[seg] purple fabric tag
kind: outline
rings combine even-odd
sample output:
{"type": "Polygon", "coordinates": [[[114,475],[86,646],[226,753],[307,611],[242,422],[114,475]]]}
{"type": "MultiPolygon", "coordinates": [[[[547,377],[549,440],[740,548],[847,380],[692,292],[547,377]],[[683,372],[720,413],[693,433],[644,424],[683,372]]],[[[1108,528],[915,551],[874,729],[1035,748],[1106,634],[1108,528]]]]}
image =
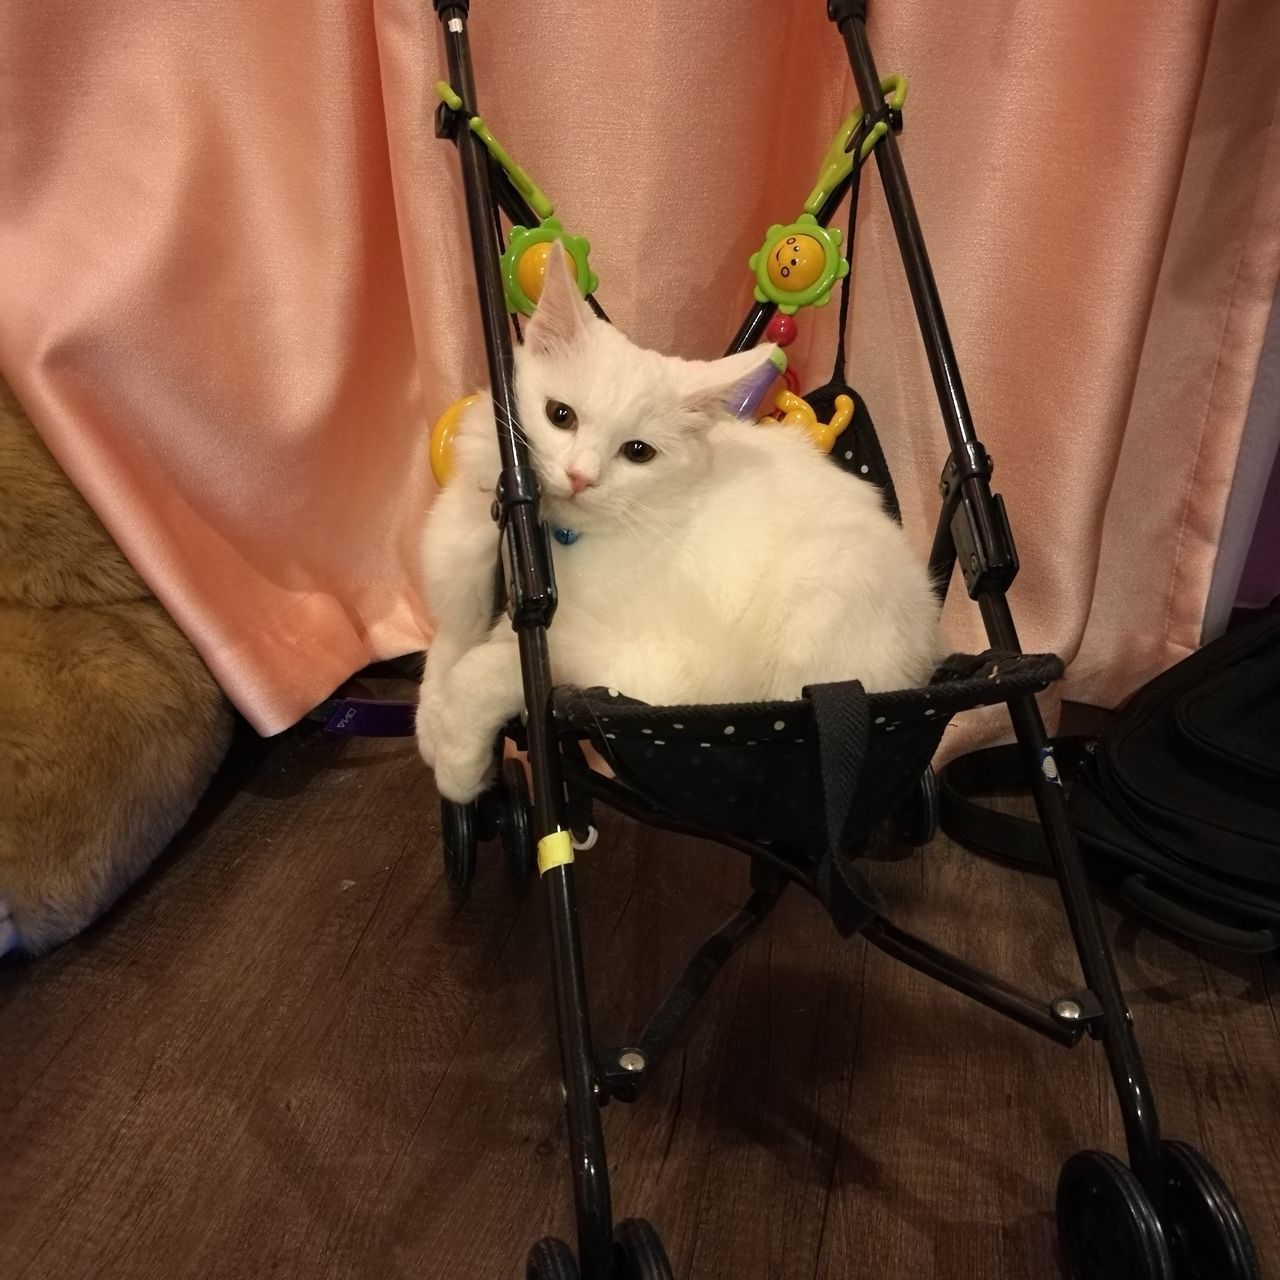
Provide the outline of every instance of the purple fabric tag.
{"type": "Polygon", "coordinates": [[[324,725],[324,732],[342,736],[376,736],[380,737],[411,736],[415,733],[414,720],[416,702],[374,699],[344,698],[336,702],[324,725]]]}

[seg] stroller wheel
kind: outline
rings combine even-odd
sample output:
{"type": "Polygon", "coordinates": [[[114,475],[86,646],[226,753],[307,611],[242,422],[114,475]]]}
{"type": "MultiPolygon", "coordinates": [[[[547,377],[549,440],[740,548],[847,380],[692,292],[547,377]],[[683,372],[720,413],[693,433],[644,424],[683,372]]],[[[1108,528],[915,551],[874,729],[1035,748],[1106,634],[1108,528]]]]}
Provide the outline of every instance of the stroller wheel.
{"type": "Polygon", "coordinates": [[[515,882],[522,883],[527,880],[535,861],[528,782],[524,768],[518,760],[505,761],[501,771],[502,793],[498,815],[498,831],[509,876],[515,882]]]}
{"type": "Polygon", "coordinates": [[[572,1252],[563,1241],[553,1238],[542,1238],[530,1250],[526,1266],[526,1280],[579,1280],[580,1273],[572,1252]]]}
{"type": "Polygon", "coordinates": [[[615,1280],[673,1280],[673,1273],[664,1247],[656,1231],[648,1221],[641,1219],[629,1219],[618,1223],[615,1229],[615,1280]]]}
{"type": "Polygon", "coordinates": [[[1067,1159],[1058,1179],[1056,1210],[1058,1235],[1070,1280],[1174,1280],[1175,1274],[1164,1234],[1154,1208],[1134,1174],[1118,1158],[1098,1151],[1082,1151],[1067,1159]]]}
{"type": "Polygon", "coordinates": [[[1260,1272],[1252,1242],[1235,1201],[1218,1172],[1199,1151],[1186,1143],[1165,1140],[1160,1150],[1164,1181],[1161,1218],[1174,1263],[1176,1280],[1259,1280],[1260,1272]]]}
{"type": "Polygon", "coordinates": [[[913,790],[899,807],[894,816],[895,827],[900,838],[907,844],[917,847],[927,845],[937,833],[940,821],[940,801],[937,781],[932,766],[927,766],[913,790]]]}
{"type": "Polygon", "coordinates": [[[476,861],[477,831],[476,805],[472,804],[462,805],[446,800],[441,801],[442,848],[446,878],[454,890],[466,890],[474,876],[476,861]]]}

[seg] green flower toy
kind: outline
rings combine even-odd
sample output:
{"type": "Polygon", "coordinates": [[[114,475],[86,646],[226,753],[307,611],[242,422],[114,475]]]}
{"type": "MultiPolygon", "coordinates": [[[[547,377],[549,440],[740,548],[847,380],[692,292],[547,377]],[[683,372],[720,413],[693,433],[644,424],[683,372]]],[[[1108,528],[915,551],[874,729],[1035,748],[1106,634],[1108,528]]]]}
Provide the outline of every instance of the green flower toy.
{"type": "Polygon", "coordinates": [[[546,218],[537,227],[529,228],[517,225],[511,228],[508,246],[501,259],[501,270],[506,300],[510,310],[528,316],[532,315],[541,292],[547,261],[553,241],[558,240],[562,243],[579,288],[584,296],[594,291],[599,282],[588,263],[589,243],[585,237],[566,234],[561,223],[556,218],[546,218]]]}
{"type": "Polygon", "coordinates": [[[748,265],[757,278],[753,296],[760,302],[773,301],[783,314],[791,315],[804,306],[824,306],[829,300],[833,285],[848,273],[849,264],[840,254],[841,234],[840,230],[822,227],[811,213],[804,213],[795,222],[785,225],[775,224],[769,228],[762,248],[750,258],[748,265]]]}

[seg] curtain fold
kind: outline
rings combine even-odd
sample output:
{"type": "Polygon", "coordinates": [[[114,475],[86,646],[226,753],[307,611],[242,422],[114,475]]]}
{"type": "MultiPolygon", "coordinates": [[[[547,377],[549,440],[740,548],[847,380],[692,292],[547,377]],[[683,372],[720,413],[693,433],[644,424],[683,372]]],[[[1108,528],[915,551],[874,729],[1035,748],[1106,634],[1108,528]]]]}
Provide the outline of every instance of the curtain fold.
{"type": "MultiPolygon", "coordinates": [[[[136,0],[44,0],[0,15],[0,368],[68,473],[250,721],[266,734],[288,726],[365,661],[422,647],[431,632],[415,579],[417,528],[431,494],[425,436],[436,413],[484,379],[456,157],[430,130],[442,59],[434,14],[421,0],[156,6],[136,0]]],[[[1024,644],[1071,660],[1065,695],[1109,705],[1196,644],[1280,254],[1280,7],[1257,0],[1186,0],[1184,4],[872,1],[870,33],[882,73],[902,70],[911,81],[902,146],[975,417],[1008,504],[1024,568],[1011,594],[1024,644]]],[[[602,300],[636,341],[695,357],[720,351],[751,300],[746,261],[770,223],[796,215],[830,136],[854,99],[842,49],[820,0],[574,5],[558,0],[474,0],[472,30],[482,112],[495,131],[552,196],[567,226],[590,237],[602,300]]],[[[876,417],[912,534],[928,547],[945,444],[878,179],[863,181],[850,335],[850,375],[876,417]]],[[[810,386],[824,381],[834,342],[835,306],[802,315],[794,355],[810,386]]],[[[955,600],[946,620],[957,645],[981,643],[975,612],[955,600]]]]}

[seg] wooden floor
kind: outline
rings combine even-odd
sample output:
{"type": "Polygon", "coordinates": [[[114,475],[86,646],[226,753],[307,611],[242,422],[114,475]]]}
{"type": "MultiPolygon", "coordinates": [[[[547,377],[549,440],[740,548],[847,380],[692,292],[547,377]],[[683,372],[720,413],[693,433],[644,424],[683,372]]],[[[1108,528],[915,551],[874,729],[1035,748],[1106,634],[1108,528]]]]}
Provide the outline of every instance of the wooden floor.
{"type": "MultiPolygon", "coordinates": [[[[265,745],[245,744],[190,830],[139,889],[85,937],[35,964],[0,966],[0,1271],[4,1280],[332,1278],[509,1280],[535,1236],[572,1232],[541,899],[512,890],[492,856],[465,903],[441,882],[437,801],[411,743],[292,735],[265,745]]],[[[618,1213],[651,1216],[666,1239],[679,1280],[890,1280],[1055,1277],[1051,1199],[1059,1162],[1078,1147],[1117,1143],[1116,1113],[1101,1058],[1087,1045],[1068,1054],[896,965],[858,940],[842,943],[813,903],[795,893],[728,970],[654,1088],[633,1108],[613,1104],[605,1114],[618,1213]]],[[[1280,1276],[1280,1061],[1275,966],[1202,955],[1108,917],[1169,1132],[1203,1144],[1229,1178],[1253,1227],[1266,1276],[1280,1276]]],[[[741,900],[746,867],[735,855],[614,820],[578,865],[597,1031],[616,1044],[638,1028],[690,948],[741,900]]],[[[1077,985],[1052,885],[998,869],[938,842],[928,853],[874,867],[902,922],[1048,993],[1077,985]]]]}

